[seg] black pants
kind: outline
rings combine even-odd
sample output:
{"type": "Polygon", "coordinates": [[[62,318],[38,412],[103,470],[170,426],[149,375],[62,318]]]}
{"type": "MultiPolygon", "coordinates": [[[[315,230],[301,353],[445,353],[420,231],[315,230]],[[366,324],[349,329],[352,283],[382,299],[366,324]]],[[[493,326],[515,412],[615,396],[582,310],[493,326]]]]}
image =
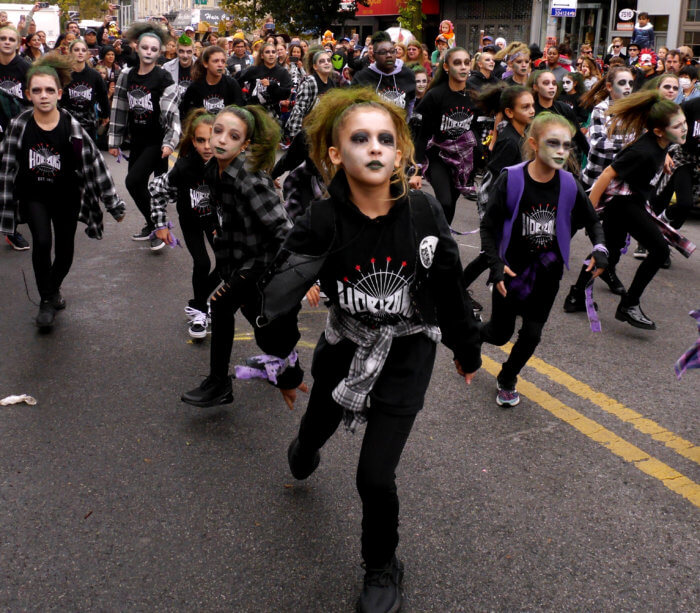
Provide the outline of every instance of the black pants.
{"type": "MultiPolygon", "coordinates": [[[[425,338],[404,337],[396,339],[381,375],[373,393],[356,474],[356,483],[363,509],[361,546],[363,559],[369,568],[382,567],[390,561],[398,545],[399,503],[395,479],[395,472],[418,411],[422,406],[424,395],[430,379],[435,353],[435,344],[425,338]],[[412,401],[414,406],[393,407],[388,404],[392,397],[401,404],[412,401]],[[402,379],[406,385],[399,385],[402,379]]],[[[323,334],[315,350],[312,371],[314,382],[306,412],[301,421],[299,432],[299,444],[306,454],[321,448],[337,429],[342,419],[343,409],[331,396],[333,389],[346,376],[355,346],[346,340],[335,346],[328,345],[323,334]]]]}
{"type": "Polygon", "coordinates": [[[468,287],[485,271],[489,269],[488,259],[485,252],[481,252],[478,256],[471,261],[464,269],[463,274],[465,285],[468,287]]]}
{"type": "Polygon", "coordinates": [[[522,318],[522,325],[518,333],[518,338],[513,347],[497,378],[502,388],[514,389],[517,382],[517,376],[533,354],[541,339],[541,334],[557,294],[560,283],[554,279],[543,281],[538,279],[532,292],[523,303],[511,296],[502,297],[495,287],[492,293],[492,311],[490,320],[481,328],[481,341],[501,347],[510,340],[515,329],[516,318],[519,314],[522,318]]]}
{"type": "Polygon", "coordinates": [[[57,201],[49,204],[31,200],[22,204],[23,217],[28,224],[32,237],[32,262],[39,294],[42,300],[49,300],[59,289],[73,262],[75,234],[78,218],[79,204],[78,195],[74,195],[66,201],[57,201]],[[54,247],[54,258],[51,262],[52,242],[54,247]]]}
{"type": "Polygon", "coordinates": [[[686,164],[676,169],[665,187],[660,194],[655,197],[651,202],[653,210],[658,214],[664,211],[672,226],[677,229],[682,226],[690,214],[694,205],[693,196],[693,177],[695,165],[691,164],[686,164]],[[676,194],[676,206],[669,206],[670,201],[674,191],[676,194]]]}
{"type": "Polygon", "coordinates": [[[181,212],[179,218],[181,232],[187,248],[193,260],[192,280],[193,290],[193,299],[189,301],[189,306],[205,313],[207,312],[207,300],[219,282],[218,276],[212,271],[211,259],[206,247],[207,241],[213,248],[214,230],[213,223],[209,227],[201,223],[199,218],[190,212],[181,212]]]}
{"type": "MultiPolygon", "coordinates": [[[[260,312],[260,295],[256,286],[257,276],[245,279],[237,275],[224,295],[211,299],[212,331],[210,358],[210,375],[223,380],[228,376],[229,366],[235,331],[235,313],[240,309],[252,325],[260,312]]],[[[291,312],[275,320],[262,328],[254,326],[254,332],[257,345],[266,353],[284,358],[290,353],[297,343],[299,336],[296,325],[290,325],[290,319],[295,321],[299,307],[291,312]]]]}
{"type": "Polygon", "coordinates": [[[620,250],[624,246],[627,232],[648,250],[648,254],[638,267],[633,280],[627,291],[626,304],[631,305],[638,304],[643,292],[663,263],[670,255],[668,244],[654,221],[641,202],[632,197],[616,197],[606,204],[603,226],[605,234],[605,239],[609,254],[609,262],[611,267],[615,267],[620,258],[620,250]]]}
{"type": "Polygon", "coordinates": [[[442,206],[448,224],[451,224],[454,218],[456,210],[456,203],[460,195],[459,191],[454,185],[454,181],[451,168],[442,161],[437,153],[428,152],[429,164],[427,172],[427,176],[433,189],[436,198],[442,206]]]}
{"type": "Polygon", "coordinates": [[[151,198],[148,188],[148,181],[151,174],[160,175],[168,171],[168,158],[162,158],[161,144],[156,144],[143,147],[132,147],[129,158],[128,173],[125,180],[125,184],[128,191],[145,220],[147,227],[152,231],[155,227],[151,219],[151,198]]]}

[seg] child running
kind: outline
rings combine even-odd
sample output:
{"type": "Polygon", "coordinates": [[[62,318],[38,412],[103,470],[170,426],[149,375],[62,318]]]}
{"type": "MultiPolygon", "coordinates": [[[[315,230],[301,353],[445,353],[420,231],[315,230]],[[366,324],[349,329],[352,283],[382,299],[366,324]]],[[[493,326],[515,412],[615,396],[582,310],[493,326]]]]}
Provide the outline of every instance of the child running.
{"type": "MultiPolygon", "coordinates": [[[[420,192],[409,191],[403,168],[413,163],[413,146],[403,112],[370,90],[333,90],[325,94],[306,120],[311,156],[328,184],[329,199],[316,202],[297,220],[276,262],[263,278],[263,316],[260,322],[273,321],[294,306],[318,277],[331,306],[325,330],[316,346],[312,366],[314,386],[297,435],[288,448],[288,462],[294,478],[307,479],[320,463],[319,451],[343,421],[350,432],[367,422],[357,470],[357,485],[363,508],[361,548],[366,572],[357,610],[383,612],[400,610],[403,566],[397,557],[399,509],[394,473],[426,392],[434,364],[437,343],[441,340],[453,350],[458,371],[469,384],[480,365],[478,330],[462,280],[458,250],[437,200],[420,192]]],[[[289,405],[294,402],[297,390],[281,389],[289,405]]]]}
{"type": "Polygon", "coordinates": [[[112,179],[99,150],[75,118],[57,106],[65,85],[70,81],[71,62],[56,55],[47,55],[36,61],[27,73],[27,97],[33,105],[10,122],[0,150],[0,230],[7,234],[14,232],[19,215],[28,223],[33,239],[32,263],[41,300],[36,322],[41,332],[53,328],[56,312],[67,306],[61,292],[61,286],[72,265],[77,221],[87,224],[86,233],[92,238],[102,238],[103,228],[100,199],[115,220],[122,221],[126,207],[116,193],[112,179]],[[53,262],[51,257],[52,245],[54,249],[53,262]]]}
{"type": "Polygon", "coordinates": [[[218,226],[217,212],[211,198],[209,187],[204,179],[205,165],[213,156],[210,140],[215,117],[202,109],[196,109],[187,118],[176,164],[168,173],[153,178],[149,183],[149,190],[153,199],[151,216],[157,237],[170,245],[175,241],[169,230],[170,224],[167,219],[166,210],[168,202],[175,201],[183,238],[193,261],[192,279],[193,297],[185,308],[189,323],[189,334],[192,338],[201,339],[207,335],[208,298],[220,281],[211,271],[211,261],[206,246],[207,241],[213,248],[218,226]]]}
{"type": "Polygon", "coordinates": [[[488,257],[493,283],[491,320],[481,329],[481,341],[501,346],[512,337],[517,315],[522,317],[522,325],[515,343],[497,378],[497,404],[502,407],[514,407],[521,401],[516,386],[518,375],[536,349],[559,287],[564,265],[568,266],[571,236],[578,228],[585,227],[594,246],[588,269],[591,276],[598,276],[607,265],[607,251],[603,243],[603,231],[597,216],[582,187],[571,173],[563,170],[573,146],[574,126],[562,116],[544,111],[531,122],[526,143],[527,160],[502,172],[494,184],[481,225],[482,248],[488,257]]]}

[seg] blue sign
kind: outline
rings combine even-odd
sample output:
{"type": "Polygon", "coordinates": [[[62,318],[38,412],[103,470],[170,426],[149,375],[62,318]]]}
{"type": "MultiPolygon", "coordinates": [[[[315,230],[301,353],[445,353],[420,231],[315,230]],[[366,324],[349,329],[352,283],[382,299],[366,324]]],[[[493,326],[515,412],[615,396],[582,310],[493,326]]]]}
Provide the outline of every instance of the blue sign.
{"type": "Polygon", "coordinates": [[[551,8],[551,16],[556,17],[576,17],[576,8],[551,8]]]}

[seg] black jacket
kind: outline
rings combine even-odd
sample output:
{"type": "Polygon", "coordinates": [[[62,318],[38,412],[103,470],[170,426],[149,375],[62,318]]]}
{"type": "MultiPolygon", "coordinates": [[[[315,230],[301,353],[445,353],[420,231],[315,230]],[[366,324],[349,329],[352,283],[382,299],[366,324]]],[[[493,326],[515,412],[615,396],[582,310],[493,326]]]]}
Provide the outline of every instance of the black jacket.
{"type": "Polygon", "coordinates": [[[476,70],[471,72],[467,80],[466,84],[469,89],[479,91],[485,86],[498,84],[501,80],[492,73],[490,77],[486,77],[478,70],[476,70]]]}

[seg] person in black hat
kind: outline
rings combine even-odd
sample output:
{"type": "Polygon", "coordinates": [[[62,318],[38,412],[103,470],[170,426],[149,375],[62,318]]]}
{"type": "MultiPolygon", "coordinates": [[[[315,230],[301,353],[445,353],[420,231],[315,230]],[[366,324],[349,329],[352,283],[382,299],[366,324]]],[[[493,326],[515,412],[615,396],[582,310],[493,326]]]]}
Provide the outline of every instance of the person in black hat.
{"type": "Polygon", "coordinates": [[[97,42],[97,32],[93,29],[88,29],[85,33],[85,40],[87,47],[90,59],[90,64],[94,66],[99,58],[99,46],[97,42]]]}

